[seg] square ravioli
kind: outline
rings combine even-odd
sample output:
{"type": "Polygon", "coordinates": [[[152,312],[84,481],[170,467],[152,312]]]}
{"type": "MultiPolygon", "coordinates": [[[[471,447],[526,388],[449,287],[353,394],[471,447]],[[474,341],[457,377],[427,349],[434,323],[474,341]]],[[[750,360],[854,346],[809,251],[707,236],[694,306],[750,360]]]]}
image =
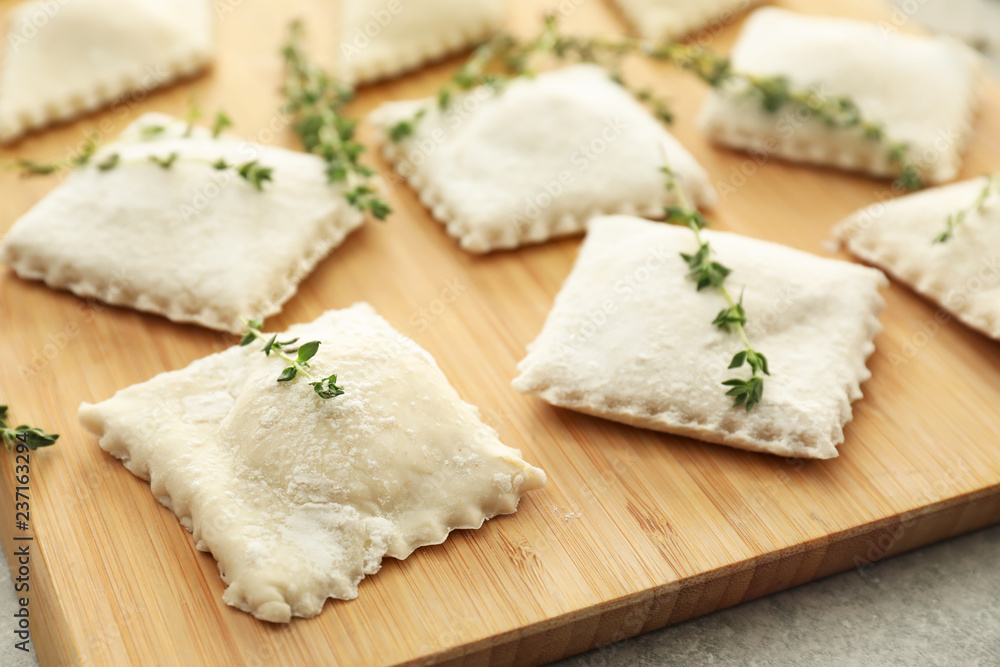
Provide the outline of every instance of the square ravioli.
{"type": "Polygon", "coordinates": [[[368,117],[381,134],[386,156],[419,193],[422,201],[466,250],[480,253],[523,245],[583,231],[589,218],[604,213],[623,213],[661,217],[665,205],[675,203],[675,196],[665,188],[660,167],[669,163],[688,198],[700,206],[712,205],[717,197],[704,170],[687,150],[636,100],[596,65],[576,65],[529,78],[517,78],[498,94],[481,87],[453,100],[443,111],[434,99],[394,102],[379,107],[368,117]],[[411,136],[397,143],[388,139],[392,127],[424,111],[411,136]]]}
{"type": "Polygon", "coordinates": [[[147,114],[128,127],[118,140],[100,148],[87,165],[77,169],[14,224],[0,246],[0,261],[9,264],[21,278],[43,280],[51,287],[68,289],[78,295],[162,315],[172,320],[236,332],[242,330],[244,318],[260,319],[278,312],[317,263],[363,222],[363,215],[348,205],[340,188],[328,184],[325,162],[320,157],[225,137],[213,138],[210,132],[159,114],[147,114]],[[212,164],[222,158],[236,165],[253,160],[272,171],[271,178],[258,189],[231,169],[217,170],[212,164]],[[116,167],[105,170],[100,166],[112,155],[118,155],[116,167]],[[177,156],[167,170],[150,159],[166,159],[177,156]]]}
{"type": "Polygon", "coordinates": [[[996,339],[1000,338],[1000,193],[996,176],[970,180],[924,191],[882,203],[876,203],[851,215],[835,227],[835,234],[853,255],[890,273],[919,293],[937,303],[968,326],[996,339]]]}
{"type": "Polygon", "coordinates": [[[698,246],[690,229],[621,215],[594,219],[577,260],[558,296],[541,332],[519,365],[514,387],[559,406],[629,424],[740,448],[792,457],[833,458],[844,438],[843,427],[852,417],[851,402],[862,397],[860,384],[871,376],[865,361],[874,349],[873,338],[881,329],[878,316],[884,305],[878,289],[887,282],[880,271],[725,232],[701,231],[722,264],[733,270],[727,281],[732,292],[744,287],[743,301],[748,319],[746,332],[754,348],[766,356],[770,369],[762,399],[750,412],[734,405],[721,382],[746,373],[727,369],[740,344],[738,334],[715,327],[713,320],[726,305],[724,297],[714,289],[697,290],[679,253],[694,253],[698,246]]]}
{"type": "Polygon", "coordinates": [[[716,24],[725,24],[730,22],[740,13],[755,5],[760,0],[702,0],[695,2],[688,0],[613,0],[642,38],[652,40],[666,40],[680,38],[716,24]]]}
{"type": "Polygon", "coordinates": [[[341,75],[344,80],[355,83],[364,83],[398,75],[472,45],[491,36],[499,30],[505,17],[505,0],[478,0],[474,2],[455,2],[450,0],[341,0],[341,10],[339,50],[341,75]]]}
{"type": "Polygon", "coordinates": [[[0,73],[0,142],[14,141],[27,131],[72,118],[103,106],[119,102],[131,94],[145,96],[150,90],[199,71],[209,64],[214,53],[213,16],[210,0],[174,0],[170,2],[137,2],[133,0],[62,0],[57,3],[39,0],[18,5],[12,12],[6,41],[8,45],[0,73]]]}
{"type": "Polygon", "coordinates": [[[865,119],[883,126],[885,141],[868,139],[862,127],[830,128],[820,119],[803,117],[794,109],[766,112],[759,96],[748,91],[741,82],[711,93],[700,116],[700,126],[714,141],[731,147],[765,152],[790,160],[865,172],[880,177],[895,177],[901,173],[901,164],[891,159],[887,141],[907,143],[907,154],[926,182],[937,183],[954,179],[960,167],[962,152],[968,140],[979,97],[981,60],[971,49],[951,39],[913,36],[884,30],[882,26],[853,20],[806,16],[774,8],[755,10],[746,23],[730,56],[734,71],[760,76],[781,76],[797,87],[818,91],[821,96],[846,96],[854,102],[865,119]]]}
{"type": "Polygon", "coordinates": [[[545,485],[545,473],[523,461],[519,452],[502,444],[495,431],[480,420],[477,409],[461,400],[429,354],[394,329],[365,303],[326,313],[312,323],[296,325],[280,336],[320,342],[318,353],[308,362],[319,376],[337,372],[344,394],[324,401],[302,380],[276,382],[284,362],[263,354],[261,345],[237,346],[118,392],[114,397],[96,405],[82,404],[78,414],[85,427],[100,438],[100,446],[150,485],[151,492],[192,533],[198,549],[212,552],[227,585],[223,601],[268,622],[288,622],[292,616],[311,617],[320,612],[327,598],[357,598],[359,580],[378,571],[384,555],[405,560],[417,547],[442,543],[452,529],[478,529],[489,517],[514,512],[522,494],[545,485]]]}

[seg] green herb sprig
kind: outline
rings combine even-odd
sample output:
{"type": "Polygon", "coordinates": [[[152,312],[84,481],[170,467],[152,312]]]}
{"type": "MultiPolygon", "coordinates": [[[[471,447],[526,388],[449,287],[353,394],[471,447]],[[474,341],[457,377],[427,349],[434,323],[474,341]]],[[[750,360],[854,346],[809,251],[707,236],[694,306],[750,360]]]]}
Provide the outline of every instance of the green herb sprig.
{"type": "MultiPolygon", "coordinates": [[[[503,33],[479,47],[438,94],[439,105],[445,107],[455,92],[483,85],[499,88],[515,77],[534,75],[532,62],[535,57],[546,55],[558,61],[587,62],[603,66],[614,80],[633,92],[641,100],[648,103],[659,118],[669,124],[673,115],[667,102],[647,89],[636,90],[627,85],[621,73],[622,60],[627,56],[638,55],[673,65],[692,74],[714,89],[730,94],[743,94],[757,99],[762,109],[773,115],[788,107],[800,110],[831,128],[841,130],[858,129],[866,140],[883,144],[887,161],[898,168],[897,184],[910,191],[924,186],[919,169],[914,161],[908,144],[887,137],[883,124],[865,118],[856,103],[847,96],[827,96],[814,89],[794,86],[786,76],[761,76],[735,71],[730,60],[704,47],[671,41],[653,42],[627,37],[582,37],[562,34],[554,16],[547,16],[540,35],[524,42],[503,33]]],[[[419,118],[403,119],[389,130],[391,140],[398,141],[412,135],[419,118]]]]}
{"type": "Polygon", "coordinates": [[[0,436],[8,449],[14,449],[18,444],[22,444],[31,450],[54,445],[60,435],[47,433],[41,429],[25,425],[9,428],[7,422],[9,408],[5,405],[0,405],[0,436]]]}
{"type": "Polygon", "coordinates": [[[65,168],[75,168],[84,166],[89,163],[98,147],[97,134],[92,134],[87,136],[79,150],[62,161],[47,162],[21,158],[0,162],[5,168],[16,170],[24,177],[51,175],[65,168]]]}
{"type": "MultiPolygon", "coordinates": [[[[98,162],[92,161],[98,147],[97,135],[90,135],[77,153],[62,161],[45,162],[22,159],[13,160],[9,165],[20,172],[22,176],[36,176],[49,175],[68,168],[81,168],[91,164],[101,171],[109,171],[116,168],[120,165],[140,162],[136,160],[124,160],[118,152],[110,153],[98,162]]],[[[262,192],[264,183],[274,180],[272,168],[260,165],[258,159],[241,163],[234,163],[221,159],[213,161],[199,158],[182,156],[175,151],[164,156],[150,155],[145,161],[154,163],[165,169],[169,169],[177,162],[206,164],[217,170],[233,170],[239,178],[243,179],[257,190],[262,192]]],[[[161,136],[169,129],[164,124],[152,124],[142,127],[139,131],[140,140],[151,140],[161,136]]],[[[221,110],[216,115],[212,128],[212,138],[217,138],[225,128],[232,127],[232,120],[221,110]]],[[[190,138],[194,127],[193,123],[201,114],[193,104],[186,117],[187,127],[182,137],[190,138]]]]}
{"type": "Polygon", "coordinates": [[[954,235],[956,228],[963,224],[969,215],[982,212],[987,202],[993,195],[1000,194],[1000,177],[996,175],[986,175],[984,185],[970,205],[951,214],[946,218],[944,230],[934,237],[933,244],[943,244],[950,240],[954,235]]]}
{"type": "Polygon", "coordinates": [[[681,69],[692,73],[709,86],[719,91],[746,95],[757,99],[763,110],[771,114],[776,114],[789,107],[802,111],[806,116],[814,118],[830,129],[840,130],[859,129],[866,140],[884,144],[887,161],[899,168],[898,184],[908,191],[923,187],[919,169],[913,160],[907,143],[888,138],[883,124],[865,118],[857,104],[846,95],[825,95],[812,88],[796,87],[786,76],[760,76],[734,70],[730,60],[703,47],[674,42],[656,44],[642,43],[638,46],[641,52],[655,60],[672,63],[681,69]]]}
{"type": "Polygon", "coordinates": [[[332,77],[321,68],[310,61],[301,44],[303,32],[301,23],[295,21],[290,27],[287,40],[281,51],[286,67],[286,78],[282,91],[286,101],[285,110],[293,116],[293,128],[307,151],[326,160],[326,173],[330,183],[345,184],[346,190],[345,197],[351,206],[383,221],[391,212],[391,208],[380,196],[370,181],[375,172],[359,161],[365,147],[354,139],[356,122],[342,114],[343,107],[353,99],[353,90],[332,77]]]}
{"type": "Polygon", "coordinates": [[[211,135],[213,139],[219,137],[223,131],[233,126],[233,122],[225,112],[218,111],[214,120],[211,131],[211,135]]]}
{"type": "Polygon", "coordinates": [[[262,332],[263,325],[260,321],[244,320],[247,330],[240,342],[240,346],[247,346],[258,340],[263,341],[264,345],[261,351],[267,356],[274,354],[289,363],[278,376],[277,382],[290,382],[300,374],[315,381],[309,383],[320,398],[329,399],[345,394],[344,389],[337,384],[337,377],[335,373],[325,378],[317,379],[308,370],[309,362],[317,353],[320,345],[320,341],[311,341],[292,348],[300,340],[296,338],[285,341],[278,341],[276,333],[269,337],[262,332]]]}
{"type": "MultiPolygon", "coordinates": [[[[552,14],[545,17],[542,32],[530,40],[519,40],[503,32],[476,48],[465,62],[437,94],[438,107],[442,109],[448,108],[456,94],[480,87],[487,87],[499,93],[513,79],[536,74],[534,59],[547,55],[558,60],[574,60],[599,64],[606,68],[614,81],[633,92],[636,97],[650,105],[656,116],[666,123],[672,122],[673,115],[666,100],[657,96],[649,89],[631,90],[620,72],[620,57],[626,53],[617,49],[608,40],[571,37],[560,33],[557,19],[552,14]]],[[[398,122],[389,129],[389,138],[397,143],[411,136],[426,110],[420,110],[415,116],[398,122]]]]}
{"type": "Polygon", "coordinates": [[[770,375],[767,359],[763,354],[753,348],[746,334],[745,327],[748,321],[743,302],[743,293],[736,301],[724,283],[732,270],[712,259],[713,253],[711,246],[702,236],[701,231],[707,226],[707,222],[700,212],[691,205],[670,168],[663,167],[667,189],[675,195],[679,205],[665,207],[665,222],[687,226],[693,233],[699,249],[693,254],[680,253],[688,268],[688,277],[696,283],[696,289],[715,288],[725,299],[727,307],[719,311],[711,324],[725,331],[737,333],[744,348],[735,354],[727,368],[734,369],[747,365],[751,370],[751,376],[745,379],[735,377],[721,383],[729,388],[725,395],[732,397],[734,407],[744,405],[747,413],[762,399],[764,388],[764,375],[770,375]]]}

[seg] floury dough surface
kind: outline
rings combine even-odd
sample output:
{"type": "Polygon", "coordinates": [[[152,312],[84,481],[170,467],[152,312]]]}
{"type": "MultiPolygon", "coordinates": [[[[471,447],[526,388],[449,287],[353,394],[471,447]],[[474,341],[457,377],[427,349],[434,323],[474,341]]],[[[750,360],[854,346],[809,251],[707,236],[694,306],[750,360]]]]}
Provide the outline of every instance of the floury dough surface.
{"type": "Polygon", "coordinates": [[[315,617],[327,598],[354,599],[360,579],[377,571],[384,555],[403,559],[419,546],[441,543],[454,528],[479,528],[487,518],[515,511],[521,494],[544,485],[545,473],[522,460],[519,452],[500,443],[495,432],[479,419],[477,408],[463,402],[427,353],[397,332],[365,303],[327,313],[312,323],[294,326],[278,337],[322,342],[310,365],[319,378],[336,371],[344,396],[321,400],[303,378],[284,383],[275,382],[284,362],[261,353],[261,344],[232,348],[126,389],[98,405],[82,404],[79,414],[84,426],[100,437],[100,445],[140,478],[149,480],[152,493],[191,530],[198,548],[214,554],[227,587],[223,599],[229,604],[270,622],[288,622],[292,616],[315,617]]]}
{"type": "Polygon", "coordinates": [[[384,103],[368,116],[382,136],[386,156],[415,189],[426,206],[467,251],[482,253],[535,243],[584,231],[589,220],[604,213],[622,213],[662,218],[664,206],[678,204],[676,195],[667,189],[661,168],[668,163],[687,198],[700,208],[713,205],[717,195],[701,165],[632,94],[611,80],[604,69],[583,63],[512,81],[499,95],[483,86],[456,97],[444,111],[434,98],[384,103]],[[397,143],[390,139],[391,128],[424,111],[411,136],[397,143]]]}
{"type": "Polygon", "coordinates": [[[514,387],[559,406],[637,426],[688,436],[719,444],[791,457],[829,459],[837,456],[837,446],[844,441],[843,427],[852,417],[851,403],[862,397],[861,384],[871,376],[865,362],[874,349],[873,338],[882,328],[877,318],[885,304],[878,291],[887,281],[880,271],[735,234],[708,230],[700,232],[719,262],[733,270],[726,280],[730,291],[741,296],[749,321],[746,328],[754,349],[767,356],[771,375],[766,378],[763,400],[750,411],[734,407],[721,382],[733,377],[749,378],[747,367],[732,371],[726,367],[742,346],[738,336],[712,324],[727,302],[716,290],[697,291],[680,253],[695,253],[698,248],[690,229],[626,216],[596,217],[541,332],[519,365],[514,387]]]}

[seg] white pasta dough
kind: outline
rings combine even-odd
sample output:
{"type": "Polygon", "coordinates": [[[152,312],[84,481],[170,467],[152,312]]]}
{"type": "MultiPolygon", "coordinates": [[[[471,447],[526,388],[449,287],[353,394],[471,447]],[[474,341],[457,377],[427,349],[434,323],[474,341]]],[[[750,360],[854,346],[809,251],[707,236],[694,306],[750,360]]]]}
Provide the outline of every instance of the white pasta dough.
{"type": "Polygon", "coordinates": [[[477,409],[461,400],[429,354],[397,332],[365,303],[326,313],[311,323],[294,326],[279,336],[321,341],[319,352],[309,363],[319,377],[336,371],[344,396],[321,400],[303,378],[283,383],[275,381],[283,362],[261,353],[260,345],[234,347],[123,390],[102,403],[81,405],[79,415],[83,424],[100,438],[100,446],[122,461],[136,476],[149,480],[152,493],[191,531],[198,548],[214,554],[227,587],[223,600],[266,621],[288,622],[292,616],[315,617],[327,598],[354,599],[360,579],[378,571],[383,555],[404,559],[419,546],[442,543],[452,529],[477,528],[494,515],[514,512],[523,493],[543,486],[545,473],[523,461],[518,451],[501,444],[495,431],[480,421],[477,409]]]}
{"type": "Polygon", "coordinates": [[[0,142],[13,141],[28,131],[70,118],[132,96],[141,100],[153,89],[202,70],[210,63],[214,55],[213,16],[211,0],[67,0],[53,1],[41,0],[22,4],[14,9],[5,42],[7,47],[0,73],[0,142]]]}
{"type": "Polygon", "coordinates": [[[742,347],[739,337],[712,324],[727,302],[715,289],[696,290],[680,254],[698,250],[690,229],[618,215],[594,219],[573,269],[562,288],[538,338],[530,344],[513,385],[520,391],[538,395],[552,404],[630,424],[750,450],[795,457],[828,459],[837,456],[837,446],[844,441],[843,427],[852,417],[851,403],[862,396],[860,384],[871,376],[865,361],[874,349],[873,338],[881,328],[877,316],[885,305],[878,291],[887,281],[880,271],[725,232],[702,231],[717,260],[733,270],[726,283],[734,294],[743,294],[752,346],[767,357],[771,375],[765,378],[763,399],[749,412],[734,405],[721,382],[730,378],[750,376],[747,369],[728,370],[728,363],[742,347]]]}
{"type": "Polygon", "coordinates": [[[908,156],[925,180],[936,184],[956,177],[979,100],[981,60],[969,47],[947,38],[912,36],[861,21],[801,15],[774,7],[756,10],[747,21],[731,53],[732,69],[755,76],[782,76],[798,88],[814,90],[822,98],[845,96],[855,103],[865,119],[883,127],[884,141],[867,138],[862,127],[830,128],[823,120],[799,115],[800,106],[790,105],[771,113],[763,109],[759,96],[737,83],[709,93],[699,124],[708,137],[721,144],[797,161],[860,171],[883,177],[899,175],[902,163],[892,161],[887,142],[906,143],[908,156]]]}
{"type": "Polygon", "coordinates": [[[917,292],[940,304],[963,323],[995,339],[1000,339],[1000,204],[996,195],[987,198],[981,207],[967,211],[947,242],[934,244],[934,239],[945,230],[948,217],[972,207],[985,185],[985,179],[978,178],[920,192],[883,203],[874,204],[855,213],[840,223],[834,232],[852,254],[883,269],[903,281],[917,292]]]}
{"type": "Polygon", "coordinates": [[[341,76],[348,81],[362,83],[398,75],[462,49],[489,37],[500,28],[505,16],[505,0],[476,0],[472,2],[456,2],[452,0],[342,0],[341,7],[339,50],[341,76]]]}
{"type": "Polygon", "coordinates": [[[77,169],[13,225],[0,247],[0,258],[22,278],[44,280],[49,286],[68,289],[80,295],[163,315],[173,320],[236,332],[243,328],[241,318],[262,318],[278,312],[317,263],[363,222],[363,215],[348,205],[340,188],[328,184],[325,161],[316,156],[224,137],[213,139],[208,129],[194,128],[189,134],[187,124],[159,114],[146,114],[130,126],[119,139],[100,148],[87,166],[77,169]],[[272,170],[272,178],[258,190],[231,170],[214,170],[210,163],[222,158],[234,165],[254,160],[272,170]],[[117,167],[105,171],[96,166],[112,153],[121,156],[117,167]],[[174,152],[179,157],[168,170],[150,161],[150,157],[165,158],[174,152]],[[143,128],[166,128],[151,138],[143,138],[143,128]]]}
{"type": "Polygon", "coordinates": [[[483,253],[582,232],[590,218],[608,211],[662,217],[664,206],[677,202],[665,186],[661,166],[669,162],[680,186],[695,204],[709,207],[717,198],[705,172],[692,155],[636,100],[596,65],[577,65],[514,81],[498,95],[481,88],[457,98],[442,112],[434,99],[386,103],[371,114],[370,121],[381,131],[387,157],[420,194],[422,200],[466,250],[483,253]],[[412,136],[396,145],[387,136],[396,123],[414,117],[422,109],[426,110],[412,136]]]}
{"type": "Polygon", "coordinates": [[[757,0],[614,0],[629,21],[643,38],[653,40],[676,39],[719,23],[731,22],[742,12],[758,2],[757,0]]]}

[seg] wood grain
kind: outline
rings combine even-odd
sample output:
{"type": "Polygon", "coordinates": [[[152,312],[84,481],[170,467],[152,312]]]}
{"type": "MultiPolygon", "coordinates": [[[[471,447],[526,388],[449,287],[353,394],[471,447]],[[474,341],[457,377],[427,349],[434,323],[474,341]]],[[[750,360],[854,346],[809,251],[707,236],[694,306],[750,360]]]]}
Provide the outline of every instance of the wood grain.
{"type": "MultiPolygon", "coordinates": [[[[462,252],[405,186],[393,188],[393,221],[365,226],[323,263],[269,326],[273,331],[363,299],[434,355],[463,398],[479,405],[504,440],[550,474],[548,487],[525,498],[517,514],[491,521],[481,531],[457,531],[444,545],[421,549],[404,562],[388,559],[379,573],[363,582],[356,602],[331,601],[319,617],[281,627],[262,623],[221,603],[222,585],[214,559],[194,549],[190,536],[139,480],[102,452],[76,421],[76,407],[233,344],[231,337],[55,292],[0,269],[0,402],[12,404],[17,418],[63,434],[57,447],[32,455],[32,629],[41,664],[456,664],[536,665],[853,567],[864,577],[867,562],[996,522],[1000,516],[1000,417],[1000,345],[953,322],[936,323],[936,308],[895,282],[885,293],[888,303],[863,400],[856,403],[839,459],[826,462],[788,461],[640,430],[561,410],[515,392],[508,386],[525,346],[536,336],[577,251],[578,238],[478,258],[462,252]],[[446,304],[441,292],[455,285],[459,295],[446,304]]],[[[332,62],[334,10],[322,0],[235,0],[219,20],[220,58],[211,74],[153,94],[135,106],[106,111],[25,139],[0,156],[60,157],[94,128],[112,136],[144,110],[183,113],[192,91],[206,110],[222,105],[245,137],[295,147],[277,109],[281,66],[275,54],[288,18],[306,15],[314,51],[332,62]]],[[[714,182],[736,186],[712,216],[714,226],[821,254],[832,223],[885,195],[887,185],[865,178],[773,161],[758,165],[743,155],[711,147],[693,126],[705,89],[682,75],[638,61],[628,66],[631,77],[668,95],[677,111],[676,134],[709,171],[714,182]]],[[[1000,168],[1000,91],[990,83],[963,174],[969,176],[1000,168]]],[[[384,100],[426,95],[436,89],[458,62],[453,60],[363,91],[350,111],[361,115],[384,100]]],[[[53,178],[25,181],[6,173],[0,176],[0,230],[4,230],[58,182],[53,178]]],[[[584,0],[566,21],[571,30],[620,32],[624,23],[603,1],[584,0]]],[[[786,0],[781,5],[807,12],[884,19],[880,7],[865,0],[786,0]]],[[[14,545],[12,467],[6,458],[0,465],[0,535],[9,558],[14,545]]],[[[528,33],[555,0],[513,1],[510,25],[528,33]]],[[[720,49],[729,48],[739,21],[708,39],[720,49]]],[[[394,183],[383,160],[374,163],[394,183]]]]}

